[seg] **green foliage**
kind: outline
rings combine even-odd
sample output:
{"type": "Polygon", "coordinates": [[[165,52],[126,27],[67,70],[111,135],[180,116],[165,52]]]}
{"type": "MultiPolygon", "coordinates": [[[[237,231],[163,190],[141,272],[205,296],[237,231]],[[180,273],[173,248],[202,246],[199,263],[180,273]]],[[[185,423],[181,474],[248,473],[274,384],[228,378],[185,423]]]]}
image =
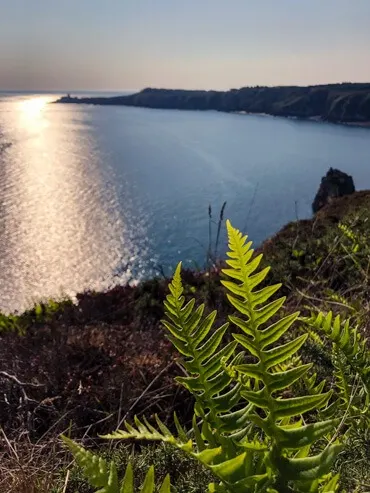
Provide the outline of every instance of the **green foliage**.
{"type": "Polygon", "coordinates": [[[362,428],[351,427],[351,432],[347,437],[345,449],[341,455],[341,459],[338,463],[336,468],[340,472],[341,480],[341,485],[344,491],[351,493],[357,493],[361,492],[366,493],[370,490],[370,470],[369,466],[370,456],[370,426],[369,422],[365,430],[362,428]]]}
{"type": "Polygon", "coordinates": [[[369,280],[370,254],[369,242],[370,238],[369,229],[369,218],[367,216],[361,217],[357,216],[348,218],[346,221],[339,223],[338,227],[341,233],[341,236],[339,240],[339,247],[343,253],[342,258],[344,260],[347,269],[357,275],[361,276],[364,282],[368,283],[369,280]],[[359,224],[362,225],[355,231],[354,227],[359,224]]]}
{"type": "MultiPolygon", "coordinates": [[[[362,240],[360,236],[354,232],[354,230],[348,225],[344,223],[340,223],[339,222],[338,227],[343,234],[343,236],[347,239],[348,239],[351,244],[350,252],[352,253],[356,253],[359,251],[362,240]]],[[[342,245],[343,247],[347,252],[348,250],[345,246],[343,242],[342,245]]]]}
{"type": "Polygon", "coordinates": [[[70,299],[67,298],[58,302],[51,299],[45,302],[37,303],[30,309],[20,315],[14,314],[5,315],[0,312],[0,333],[11,332],[16,333],[22,336],[32,324],[39,323],[46,323],[52,321],[54,317],[58,316],[58,314],[64,312],[62,311],[73,303],[70,299]]]}
{"type": "Polygon", "coordinates": [[[370,352],[367,346],[367,340],[362,337],[358,327],[352,328],[349,320],[342,321],[339,315],[334,318],[331,311],[325,316],[321,311],[318,315],[314,315],[304,320],[308,326],[322,332],[332,344],[332,360],[335,370],[336,384],[338,389],[339,401],[332,408],[333,412],[338,412],[338,407],[348,410],[351,414],[357,415],[360,413],[370,419],[370,352]]]}
{"type": "MultiPolygon", "coordinates": [[[[96,452],[108,463],[113,461],[116,466],[119,479],[124,476],[128,463],[131,462],[135,475],[135,485],[138,489],[143,482],[150,466],[154,466],[157,485],[162,483],[165,476],[169,474],[171,481],[171,493],[206,493],[209,483],[214,479],[211,472],[188,454],[166,443],[162,444],[157,442],[149,443],[129,443],[121,442],[112,447],[110,442],[101,444],[96,452]]],[[[82,469],[75,462],[70,469],[68,485],[68,493],[92,493],[96,491],[90,486],[82,469]]],[[[62,470],[61,478],[63,483],[67,472],[62,470]]]]}
{"type": "Polygon", "coordinates": [[[272,279],[284,283],[284,292],[289,294],[290,298],[297,298],[297,304],[302,305],[301,300],[306,300],[310,310],[323,310],[328,311],[334,308],[347,316],[350,311],[361,310],[358,304],[364,303],[364,321],[369,310],[365,303],[369,298],[370,246],[369,195],[357,206],[351,202],[350,214],[344,202],[339,210],[334,206],[329,207],[326,213],[322,212],[311,221],[300,221],[291,223],[282,229],[273,240],[265,242],[263,246],[264,254],[272,268],[272,279]],[[339,224],[335,222],[336,216],[342,220],[339,224]]]}
{"type": "MultiPolygon", "coordinates": [[[[172,431],[157,417],[155,427],[145,418],[135,417],[134,426],[126,422],[124,430],[119,430],[104,437],[110,439],[131,439],[157,441],[172,445],[198,461],[211,471],[218,481],[209,484],[209,492],[248,493],[336,492],[339,486],[339,475],[334,473],[336,460],[343,447],[338,438],[343,427],[351,427],[353,418],[360,413],[367,418],[369,406],[369,354],[365,342],[349,323],[321,313],[316,318],[304,319],[310,329],[303,334],[295,337],[292,326],[299,316],[298,312],[280,315],[286,298],[275,296],[281,284],[268,285],[265,280],[270,268],[258,269],[263,255],[254,256],[251,242],[227,221],[229,244],[227,266],[222,273],[227,277],[221,281],[227,292],[228,300],[235,311],[227,323],[215,328],[216,311],[207,313],[204,305],[196,306],[194,298],[186,303],[181,276],[181,263],[176,269],[165,303],[166,318],[163,322],[170,340],[182,356],[182,364],[186,376],[176,378],[195,398],[194,416],[191,430],[185,430],[174,414],[174,426],[172,431]],[[337,380],[337,398],[332,399],[333,391],[324,392],[325,381],[319,381],[311,363],[302,363],[299,352],[309,335],[312,343],[325,347],[325,337],[333,342],[332,359],[337,380]],[[361,406],[352,398],[360,380],[362,385],[361,406]],[[301,381],[307,390],[296,395],[296,389],[301,381]]],[[[87,462],[87,468],[92,460],[89,455],[87,462]]]]}
{"type": "MultiPolygon", "coordinates": [[[[82,447],[67,437],[63,437],[63,441],[73,454],[76,461],[83,470],[86,477],[92,486],[99,489],[95,493],[134,493],[134,473],[130,462],[126,469],[125,474],[121,482],[118,479],[116,464],[112,461],[108,464],[103,458],[96,455],[82,447]]],[[[154,467],[152,465],[148,471],[143,484],[139,493],[154,493],[155,489],[154,467]]],[[[170,480],[167,474],[158,493],[170,493],[170,480]]]]}
{"type": "Polygon", "coordinates": [[[182,355],[184,368],[189,376],[176,379],[194,395],[196,402],[191,439],[175,418],[177,437],[157,419],[157,429],[146,420],[135,419],[136,428],[126,423],[126,429],[107,436],[107,438],[130,438],[166,441],[187,452],[207,466],[220,481],[210,486],[210,491],[264,491],[278,487],[280,491],[318,491],[330,470],[340,447],[337,443],[329,444],[318,454],[309,456],[310,446],[330,433],[337,423],[336,419],[304,424],[302,414],[327,405],[331,393],[324,393],[295,397],[284,397],[292,384],[306,374],[312,365],[298,364],[286,371],[279,371],[279,366],[292,359],[306,339],[305,335],[281,344],[276,344],[289,329],[297,317],[296,313],[271,321],[283,305],[285,298],[269,301],[281,285],[259,287],[268,273],[268,268],[258,271],[261,256],[254,257],[250,242],[228,223],[229,243],[229,267],[223,271],[232,281],[222,281],[229,292],[228,299],[240,315],[230,317],[230,322],[242,331],[232,334],[233,340],[225,344],[222,343],[229,324],[213,329],[216,311],[204,316],[205,305],[195,306],[195,299],[185,303],[181,278],[181,265],[176,269],[165,304],[167,319],[164,324],[169,333],[168,337],[182,355]],[[245,349],[253,362],[245,362],[245,349]]]}
{"type": "Polygon", "coordinates": [[[51,299],[40,303],[36,303],[32,309],[28,312],[29,318],[32,318],[34,322],[48,322],[52,320],[56,315],[68,306],[72,305],[72,301],[67,298],[61,301],[55,301],[51,299]]]}
{"type": "Polygon", "coordinates": [[[5,315],[0,313],[0,333],[10,332],[14,332],[19,334],[20,335],[24,335],[25,331],[24,325],[22,324],[19,316],[15,315],[5,315]]]}

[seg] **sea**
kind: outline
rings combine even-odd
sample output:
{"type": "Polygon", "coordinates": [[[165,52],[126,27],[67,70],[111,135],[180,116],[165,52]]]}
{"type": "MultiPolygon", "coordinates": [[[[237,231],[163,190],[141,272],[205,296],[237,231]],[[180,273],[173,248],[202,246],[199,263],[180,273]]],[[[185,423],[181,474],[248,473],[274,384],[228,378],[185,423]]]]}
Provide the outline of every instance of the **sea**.
{"type": "Polygon", "coordinates": [[[0,97],[0,312],[20,312],[37,302],[74,296],[79,292],[108,289],[118,284],[135,284],[152,276],[170,275],[180,259],[187,268],[203,269],[210,249],[218,257],[224,257],[227,246],[224,224],[216,247],[217,229],[221,206],[226,202],[224,216],[249,236],[256,246],[290,221],[311,217],[311,204],[323,176],[332,166],[352,175],[357,189],[370,188],[370,130],[342,125],[271,117],[214,112],[162,110],[127,107],[52,104],[61,94],[1,92],[0,97]]]}

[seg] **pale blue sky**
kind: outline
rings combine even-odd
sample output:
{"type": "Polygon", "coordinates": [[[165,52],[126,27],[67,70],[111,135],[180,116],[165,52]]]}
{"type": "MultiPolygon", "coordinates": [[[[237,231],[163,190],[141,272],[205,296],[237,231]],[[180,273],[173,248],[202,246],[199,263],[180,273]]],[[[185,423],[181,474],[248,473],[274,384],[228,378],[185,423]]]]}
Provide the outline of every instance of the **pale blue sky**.
{"type": "Polygon", "coordinates": [[[309,84],[343,81],[370,81],[370,0],[66,0],[0,0],[0,89],[29,90],[112,90],[139,89],[147,86],[189,88],[208,88],[223,89],[248,85],[309,84]]]}

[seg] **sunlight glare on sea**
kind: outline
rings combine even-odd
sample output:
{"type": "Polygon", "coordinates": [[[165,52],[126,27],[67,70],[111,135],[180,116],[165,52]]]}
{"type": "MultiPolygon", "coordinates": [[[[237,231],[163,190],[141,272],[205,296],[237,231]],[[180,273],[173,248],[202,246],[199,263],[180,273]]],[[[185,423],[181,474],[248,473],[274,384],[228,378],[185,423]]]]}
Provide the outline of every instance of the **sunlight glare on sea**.
{"type": "Polygon", "coordinates": [[[104,289],[111,285],[116,271],[115,283],[126,282],[133,277],[127,265],[129,258],[139,253],[128,237],[124,238],[125,229],[118,208],[110,171],[101,164],[103,160],[88,130],[88,122],[77,108],[59,107],[50,104],[56,96],[37,96],[31,97],[14,98],[6,103],[0,101],[1,140],[9,144],[0,155],[1,173],[0,246],[0,283],[1,289],[0,308],[6,311],[23,309],[36,301],[51,296],[72,295],[85,289],[104,289]]]}

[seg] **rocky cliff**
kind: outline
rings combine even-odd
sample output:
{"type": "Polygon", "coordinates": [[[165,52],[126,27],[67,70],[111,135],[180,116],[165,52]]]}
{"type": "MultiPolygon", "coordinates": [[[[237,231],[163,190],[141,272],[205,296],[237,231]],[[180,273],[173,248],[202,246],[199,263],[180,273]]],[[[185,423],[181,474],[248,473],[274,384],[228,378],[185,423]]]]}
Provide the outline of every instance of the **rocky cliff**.
{"type": "Polygon", "coordinates": [[[317,212],[332,201],[333,199],[354,193],[355,189],[353,178],[349,175],[337,169],[330,168],[326,175],[322,178],[320,186],[312,205],[313,214],[317,212]]]}

